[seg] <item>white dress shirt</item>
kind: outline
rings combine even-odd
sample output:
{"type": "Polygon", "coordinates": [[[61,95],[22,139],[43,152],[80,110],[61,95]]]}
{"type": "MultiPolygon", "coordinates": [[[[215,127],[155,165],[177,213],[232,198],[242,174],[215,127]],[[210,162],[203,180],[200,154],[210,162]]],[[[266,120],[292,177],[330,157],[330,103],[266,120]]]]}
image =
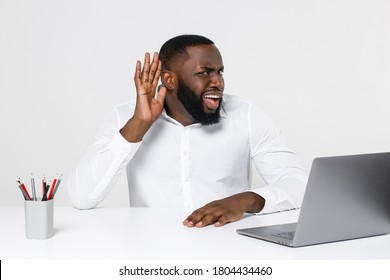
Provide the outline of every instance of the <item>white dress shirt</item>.
{"type": "Polygon", "coordinates": [[[139,143],[128,143],[119,132],[133,114],[136,102],[127,103],[116,106],[104,121],[94,142],[69,179],[69,194],[74,206],[81,209],[93,208],[107,196],[121,172],[126,168],[130,198],[130,207],[184,207],[190,209],[196,209],[212,201],[238,193],[251,190],[265,198],[265,207],[260,213],[272,212],[296,208],[300,206],[307,180],[305,172],[295,154],[289,149],[279,128],[258,108],[248,101],[235,96],[224,94],[220,122],[209,126],[198,124],[184,126],[167,115],[164,111],[139,143]],[[267,184],[265,187],[251,187],[252,162],[267,184]]]}

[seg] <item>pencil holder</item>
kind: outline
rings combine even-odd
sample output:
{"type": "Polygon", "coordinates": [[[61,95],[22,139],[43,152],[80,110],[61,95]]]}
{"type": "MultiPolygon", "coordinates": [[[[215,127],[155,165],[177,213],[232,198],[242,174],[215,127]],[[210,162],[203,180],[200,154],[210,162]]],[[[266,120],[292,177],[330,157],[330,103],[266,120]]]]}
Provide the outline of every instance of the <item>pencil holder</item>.
{"type": "Polygon", "coordinates": [[[47,201],[43,201],[37,200],[38,201],[26,200],[25,203],[25,214],[26,236],[27,239],[47,239],[53,236],[53,199],[47,201]]]}

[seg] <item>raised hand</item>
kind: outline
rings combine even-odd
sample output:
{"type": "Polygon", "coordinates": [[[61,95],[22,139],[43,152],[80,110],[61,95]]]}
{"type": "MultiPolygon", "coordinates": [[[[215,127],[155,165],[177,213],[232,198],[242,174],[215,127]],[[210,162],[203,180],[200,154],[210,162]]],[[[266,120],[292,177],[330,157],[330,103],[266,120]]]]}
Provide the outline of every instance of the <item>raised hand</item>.
{"type": "Polygon", "coordinates": [[[146,122],[153,122],[160,116],[163,109],[165,95],[166,89],[162,87],[156,99],[154,98],[155,96],[156,90],[161,73],[162,65],[158,58],[158,54],[154,52],[153,60],[150,64],[150,54],[146,52],[142,71],[141,68],[141,62],[137,60],[136,66],[136,70],[134,80],[136,86],[137,96],[137,103],[135,112],[134,117],[146,122]]]}
{"type": "Polygon", "coordinates": [[[150,62],[150,54],[146,52],[143,66],[141,70],[141,62],[137,60],[134,80],[137,93],[136,108],[133,116],[120,131],[123,136],[130,142],[137,142],[141,141],[143,137],[155,120],[161,115],[164,105],[164,101],[166,93],[166,88],[162,86],[156,98],[155,96],[156,90],[161,73],[162,65],[158,58],[158,54],[154,53],[152,62],[150,62]]]}

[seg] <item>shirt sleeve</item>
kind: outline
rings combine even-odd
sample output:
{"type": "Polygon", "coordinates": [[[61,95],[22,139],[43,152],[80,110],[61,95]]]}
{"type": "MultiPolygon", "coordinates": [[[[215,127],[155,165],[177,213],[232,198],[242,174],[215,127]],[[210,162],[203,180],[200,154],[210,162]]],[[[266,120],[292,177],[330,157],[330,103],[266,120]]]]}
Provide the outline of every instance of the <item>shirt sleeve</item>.
{"type": "Polygon", "coordinates": [[[88,149],[86,154],[79,163],[69,178],[68,185],[69,196],[74,206],[79,209],[88,209],[93,208],[107,196],[121,173],[126,167],[138,149],[140,143],[130,143],[120,134],[119,130],[123,126],[118,109],[114,109],[106,118],[101,126],[99,131],[93,143],[88,149]]]}
{"type": "Polygon", "coordinates": [[[255,167],[266,183],[268,185],[261,187],[252,187],[252,191],[262,196],[265,200],[265,205],[259,214],[275,212],[299,208],[302,202],[305,189],[307,182],[307,176],[296,154],[289,148],[283,135],[279,127],[265,114],[258,108],[253,105],[251,105],[248,115],[251,144],[251,157],[255,167]]]}

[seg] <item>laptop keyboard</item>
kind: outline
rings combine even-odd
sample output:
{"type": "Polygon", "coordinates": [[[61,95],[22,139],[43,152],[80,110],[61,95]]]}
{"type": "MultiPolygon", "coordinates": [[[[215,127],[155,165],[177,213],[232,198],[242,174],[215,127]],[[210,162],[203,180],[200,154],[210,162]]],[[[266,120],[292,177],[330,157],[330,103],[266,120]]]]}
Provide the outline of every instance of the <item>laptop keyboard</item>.
{"type": "Polygon", "coordinates": [[[270,234],[273,236],[281,238],[288,240],[293,240],[295,232],[296,231],[292,231],[288,232],[284,232],[276,234],[270,234]]]}

